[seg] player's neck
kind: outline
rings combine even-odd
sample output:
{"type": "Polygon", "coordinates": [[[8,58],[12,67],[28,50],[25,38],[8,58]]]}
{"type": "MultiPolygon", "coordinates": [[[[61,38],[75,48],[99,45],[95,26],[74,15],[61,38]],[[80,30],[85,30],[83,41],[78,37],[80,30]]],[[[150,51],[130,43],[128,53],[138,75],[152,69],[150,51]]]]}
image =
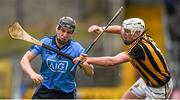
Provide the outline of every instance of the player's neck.
{"type": "Polygon", "coordinates": [[[61,48],[65,45],[63,45],[59,43],[57,43],[57,45],[60,49],[61,48]]]}
{"type": "Polygon", "coordinates": [[[63,43],[59,43],[56,39],[56,45],[60,48],[64,47],[67,43],[61,44],[63,43]]]}

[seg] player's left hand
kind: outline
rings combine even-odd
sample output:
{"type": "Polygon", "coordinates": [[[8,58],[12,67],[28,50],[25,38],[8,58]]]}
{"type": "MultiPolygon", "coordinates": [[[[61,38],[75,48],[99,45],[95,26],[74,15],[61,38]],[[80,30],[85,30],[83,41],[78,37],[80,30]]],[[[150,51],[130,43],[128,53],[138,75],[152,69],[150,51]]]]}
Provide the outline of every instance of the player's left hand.
{"type": "Polygon", "coordinates": [[[42,84],[44,79],[43,78],[41,75],[34,72],[35,73],[31,73],[30,77],[33,81],[35,84],[42,84]]]}
{"type": "Polygon", "coordinates": [[[97,25],[93,25],[88,28],[88,32],[92,32],[101,33],[103,31],[102,27],[100,27],[97,25]]]}

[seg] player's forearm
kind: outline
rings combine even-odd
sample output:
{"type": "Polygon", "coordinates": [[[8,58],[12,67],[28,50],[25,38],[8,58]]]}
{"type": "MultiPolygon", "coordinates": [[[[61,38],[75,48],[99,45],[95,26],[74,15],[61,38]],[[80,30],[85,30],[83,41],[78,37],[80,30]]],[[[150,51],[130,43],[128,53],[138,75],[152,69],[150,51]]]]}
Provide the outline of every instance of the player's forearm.
{"type": "MultiPolygon", "coordinates": [[[[121,26],[117,25],[112,25],[108,27],[105,31],[105,32],[115,34],[120,34],[121,30],[121,26]]],[[[105,28],[104,26],[103,29],[105,28]]]]}
{"type": "Polygon", "coordinates": [[[105,57],[89,57],[88,56],[87,61],[89,64],[93,64],[103,66],[110,66],[114,65],[114,63],[112,59],[112,57],[107,56],[105,57]]]}
{"type": "Polygon", "coordinates": [[[25,57],[23,57],[21,61],[20,62],[20,63],[22,70],[30,76],[32,76],[30,75],[36,72],[32,69],[32,68],[30,64],[30,61],[25,57]]]}
{"type": "Polygon", "coordinates": [[[85,74],[88,76],[90,76],[94,75],[94,68],[92,64],[88,64],[87,62],[83,62],[85,63],[81,64],[82,69],[83,69],[85,74]]]}

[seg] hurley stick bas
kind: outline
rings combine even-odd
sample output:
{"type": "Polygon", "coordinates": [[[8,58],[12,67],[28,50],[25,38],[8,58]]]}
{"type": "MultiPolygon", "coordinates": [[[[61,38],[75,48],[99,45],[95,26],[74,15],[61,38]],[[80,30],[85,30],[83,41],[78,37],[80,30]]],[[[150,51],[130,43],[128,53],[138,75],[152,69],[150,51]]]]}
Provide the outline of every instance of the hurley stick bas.
{"type": "Polygon", "coordinates": [[[51,47],[52,46],[47,45],[44,43],[43,43],[40,41],[31,36],[22,28],[18,22],[14,22],[13,24],[8,27],[8,32],[11,37],[12,38],[18,40],[23,40],[23,41],[35,44],[47,49],[52,51],[58,54],[68,58],[72,60],[74,59],[74,58],[64,53],[59,51],[59,50],[56,49],[51,47]]]}

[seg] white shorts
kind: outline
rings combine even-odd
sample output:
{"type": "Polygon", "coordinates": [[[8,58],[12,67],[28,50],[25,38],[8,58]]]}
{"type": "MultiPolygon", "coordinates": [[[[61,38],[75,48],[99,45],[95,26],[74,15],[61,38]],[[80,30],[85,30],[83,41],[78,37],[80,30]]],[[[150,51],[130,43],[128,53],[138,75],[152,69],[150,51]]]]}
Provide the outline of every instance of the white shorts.
{"type": "Polygon", "coordinates": [[[136,82],[130,89],[131,92],[135,95],[140,98],[151,99],[162,99],[169,98],[169,97],[171,93],[173,88],[173,83],[171,78],[170,81],[165,85],[161,87],[155,88],[148,86],[146,84],[142,78],[140,78],[140,79],[136,81],[136,82]]]}

